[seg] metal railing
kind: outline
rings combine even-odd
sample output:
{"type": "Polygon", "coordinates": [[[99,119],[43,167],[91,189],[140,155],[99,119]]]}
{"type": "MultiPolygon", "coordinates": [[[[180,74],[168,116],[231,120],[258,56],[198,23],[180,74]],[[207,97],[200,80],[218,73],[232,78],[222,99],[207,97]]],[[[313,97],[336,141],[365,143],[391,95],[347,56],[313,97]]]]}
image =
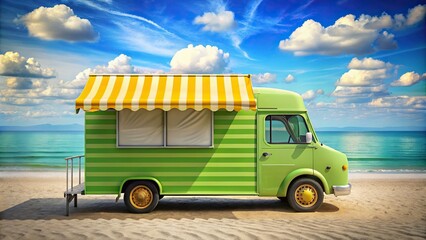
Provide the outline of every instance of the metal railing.
{"type": "Polygon", "coordinates": [[[78,179],[79,185],[82,183],[81,178],[81,159],[85,156],[83,155],[79,155],[77,156],[73,156],[65,158],[66,164],[66,191],[68,191],[70,189],[72,192],[74,189],[74,181],[73,183],[74,175],[74,159],[77,159],[78,157],[78,179]],[[71,173],[71,180],[70,184],[71,188],[68,188],[69,184],[69,173],[71,173]],[[72,166],[70,167],[68,166],[70,165],[72,166]],[[70,172],[69,169],[69,167],[70,168],[70,172]],[[71,164],[70,163],[71,161],[71,164]]]}

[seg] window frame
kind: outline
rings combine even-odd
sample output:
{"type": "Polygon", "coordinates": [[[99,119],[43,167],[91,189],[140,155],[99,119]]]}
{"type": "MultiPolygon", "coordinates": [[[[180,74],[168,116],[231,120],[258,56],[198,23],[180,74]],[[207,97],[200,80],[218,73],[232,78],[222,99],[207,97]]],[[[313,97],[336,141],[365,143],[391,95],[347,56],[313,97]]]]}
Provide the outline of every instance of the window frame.
{"type": "MultiPolygon", "coordinates": [[[[289,117],[296,116],[300,116],[304,121],[305,126],[307,130],[307,132],[311,132],[308,126],[306,119],[303,115],[299,114],[269,114],[267,115],[266,115],[263,122],[264,126],[264,136],[263,140],[264,140],[266,144],[271,145],[285,145],[304,144],[308,144],[310,143],[302,142],[295,142],[294,141],[293,137],[294,133],[292,129],[288,127],[288,122],[283,123],[286,128],[286,130],[290,136],[293,141],[293,142],[280,142],[276,143],[272,142],[268,142],[268,138],[267,140],[266,137],[266,133],[265,135],[266,129],[266,122],[268,117],[273,116],[285,116],[285,117],[287,121],[289,117]],[[289,132],[289,128],[290,130],[292,132],[289,132]]],[[[270,119],[270,124],[269,128],[270,134],[269,133],[270,138],[269,140],[272,140],[272,125],[271,123],[273,119],[270,119]]]]}
{"type": "Polygon", "coordinates": [[[120,145],[119,142],[119,112],[121,111],[116,111],[116,148],[214,148],[214,111],[209,110],[211,113],[211,145],[207,146],[185,145],[178,145],[180,146],[172,145],[167,145],[167,112],[169,111],[162,110],[163,114],[163,145],[156,145],[152,146],[148,145],[120,145]]]}

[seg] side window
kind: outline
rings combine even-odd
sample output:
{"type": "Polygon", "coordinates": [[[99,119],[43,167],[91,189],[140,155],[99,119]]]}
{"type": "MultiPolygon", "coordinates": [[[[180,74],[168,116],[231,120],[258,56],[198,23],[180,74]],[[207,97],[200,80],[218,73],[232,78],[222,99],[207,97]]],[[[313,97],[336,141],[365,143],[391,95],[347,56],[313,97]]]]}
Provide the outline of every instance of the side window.
{"type": "Polygon", "coordinates": [[[288,119],[289,125],[293,133],[297,143],[305,143],[306,141],[306,133],[308,132],[304,119],[300,115],[296,115],[294,116],[290,116],[288,119]]]}
{"type": "Polygon", "coordinates": [[[281,144],[302,143],[306,143],[306,134],[308,131],[304,118],[299,115],[268,115],[265,120],[265,140],[270,144],[281,144]]]}
{"type": "Polygon", "coordinates": [[[273,115],[269,115],[271,116],[267,116],[266,121],[265,133],[266,139],[268,143],[288,143],[292,142],[291,136],[287,130],[285,116],[273,115]]]}
{"type": "Polygon", "coordinates": [[[135,112],[125,108],[124,110],[117,112],[118,116],[117,131],[117,147],[178,147],[182,146],[187,147],[213,147],[213,124],[212,126],[213,113],[209,110],[196,111],[192,109],[188,109],[184,111],[173,109],[167,112],[157,109],[150,111],[144,109],[140,109],[135,112]]]}

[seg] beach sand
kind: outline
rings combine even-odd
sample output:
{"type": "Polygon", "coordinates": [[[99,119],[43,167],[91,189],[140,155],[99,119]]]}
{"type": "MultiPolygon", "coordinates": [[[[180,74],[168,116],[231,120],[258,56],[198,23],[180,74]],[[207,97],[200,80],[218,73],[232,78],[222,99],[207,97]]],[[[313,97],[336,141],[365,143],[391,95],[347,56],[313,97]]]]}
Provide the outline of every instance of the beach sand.
{"type": "Polygon", "coordinates": [[[426,239],[426,174],[350,174],[350,180],[353,186],[351,195],[342,197],[326,196],[323,204],[317,212],[309,213],[296,213],[285,203],[280,202],[277,198],[243,197],[165,197],[151,214],[128,214],[122,199],[116,204],[114,195],[98,196],[79,196],[77,208],[71,207],[71,216],[65,217],[65,201],[63,197],[65,186],[65,173],[45,172],[0,172],[0,239],[119,239],[123,238],[148,239],[320,239],[426,239]]]}

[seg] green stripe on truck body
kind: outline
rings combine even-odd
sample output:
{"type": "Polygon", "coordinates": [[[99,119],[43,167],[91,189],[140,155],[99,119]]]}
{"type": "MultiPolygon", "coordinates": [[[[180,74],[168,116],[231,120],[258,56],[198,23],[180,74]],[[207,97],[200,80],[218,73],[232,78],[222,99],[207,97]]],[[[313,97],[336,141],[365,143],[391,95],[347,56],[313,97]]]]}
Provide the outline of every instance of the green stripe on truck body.
{"type": "Polygon", "coordinates": [[[162,186],[162,194],[167,195],[257,195],[256,146],[256,111],[230,111],[221,110],[214,113],[214,146],[209,148],[166,148],[162,147],[146,148],[116,148],[116,111],[86,112],[85,119],[85,194],[117,194],[124,180],[129,179],[152,178],[158,180],[162,186]]]}

